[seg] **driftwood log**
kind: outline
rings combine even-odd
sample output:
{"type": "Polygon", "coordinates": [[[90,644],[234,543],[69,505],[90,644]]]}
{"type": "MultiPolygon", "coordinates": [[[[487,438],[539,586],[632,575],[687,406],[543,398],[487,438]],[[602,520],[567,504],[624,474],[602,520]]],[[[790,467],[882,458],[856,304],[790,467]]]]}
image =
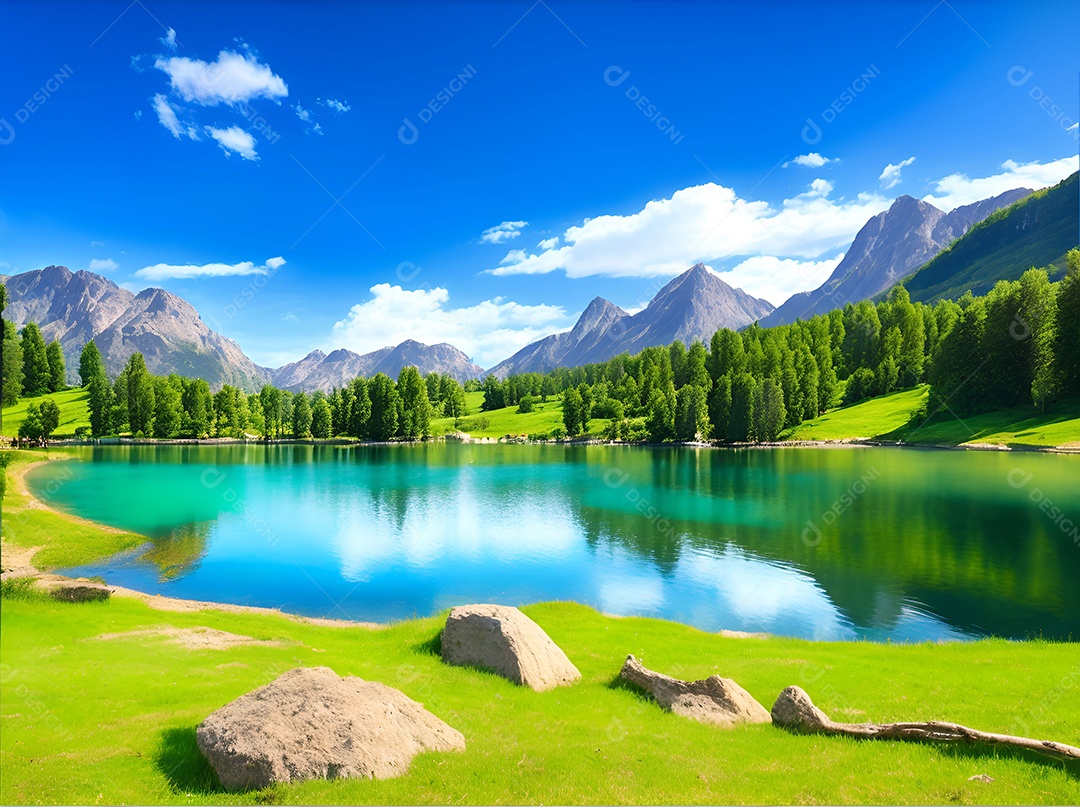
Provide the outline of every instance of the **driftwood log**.
{"type": "Polygon", "coordinates": [[[945,722],[903,722],[884,724],[864,723],[856,724],[835,722],[813,703],[807,693],[798,686],[789,686],[780,695],[772,708],[771,717],[775,725],[801,732],[841,735],[874,739],[896,739],[922,741],[975,743],[991,745],[999,745],[1030,750],[1067,760],[1080,760],[1080,748],[1055,742],[980,731],[957,724],[945,722]]]}
{"type": "Polygon", "coordinates": [[[620,674],[623,679],[649,692],[660,706],[674,713],[706,724],[727,727],[742,723],[768,723],[771,719],[768,711],[733,680],[714,675],[706,679],[688,682],[670,677],[645,668],[633,655],[628,655],[620,674]]]}

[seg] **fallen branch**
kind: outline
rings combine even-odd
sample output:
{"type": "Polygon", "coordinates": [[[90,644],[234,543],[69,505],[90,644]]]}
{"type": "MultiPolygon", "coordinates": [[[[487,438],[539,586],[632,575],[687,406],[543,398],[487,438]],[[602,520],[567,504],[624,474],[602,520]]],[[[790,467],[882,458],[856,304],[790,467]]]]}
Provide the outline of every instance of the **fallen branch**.
{"type": "Polygon", "coordinates": [[[649,692],[662,707],[672,712],[710,725],[731,726],[737,723],[766,723],[771,720],[768,711],[733,680],[714,675],[706,679],[687,682],[652,671],[645,667],[632,655],[628,655],[620,674],[623,679],[649,692]]]}
{"type": "Polygon", "coordinates": [[[1080,760],[1080,748],[1056,742],[979,731],[959,724],[935,721],[925,722],[903,722],[884,724],[864,723],[856,724],[836,722],[815,706],[805,691],[796,686],[789,686],[780,695],[771,710],[772,721],[776,725],[800,732],[840,735],[874,739],[896,739],[920,741],[977,743],[1027,749],[1065,760],[1080,760]]]}

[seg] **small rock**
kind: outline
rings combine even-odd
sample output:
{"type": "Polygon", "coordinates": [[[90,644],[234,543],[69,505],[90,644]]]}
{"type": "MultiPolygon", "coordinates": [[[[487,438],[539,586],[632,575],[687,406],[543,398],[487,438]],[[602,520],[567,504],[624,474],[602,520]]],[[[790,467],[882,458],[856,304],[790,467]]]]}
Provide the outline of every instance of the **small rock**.
{"type": "Polygon", "coordinates": [[[356,778],[392,778],[406,773],[413,757],[420,752],[465,750],[465,740],[461,734],[396,689],[350,676],[342,678],[326,667],[292,669],[269,684],[243,696],[212,713],[197,727],[196,741],[226,789],[236,790],[311,779],[356,778]]]}
{"type": "Polygon", "coordinates": [[[994,778],[988,775],[984,774],[979,774],[968,777],[968,781],[976,781],[988,783],[994,781],[994,778]]]}
{"type": "Polygon", "coordinates": [[[814,705],[807,693],[798,686],[789,686],[783,690],[772,707],[771,716],[773,723],[788,728],[809,733],[819,732],[827,728],[832,722],[824,712],[814,705]]]}
{"type": "Polygon", "coordinates": [[[581,679],[580,673],[563,652],[538,625],[516,608],[490,604],[473,604],[454,608],[448,617],[441,638],[443,662],[456,665],[473,665],[493,671],[515,683],[527,686],[536,691],[544,691],[562,685],[569,685],[581,679]]]}

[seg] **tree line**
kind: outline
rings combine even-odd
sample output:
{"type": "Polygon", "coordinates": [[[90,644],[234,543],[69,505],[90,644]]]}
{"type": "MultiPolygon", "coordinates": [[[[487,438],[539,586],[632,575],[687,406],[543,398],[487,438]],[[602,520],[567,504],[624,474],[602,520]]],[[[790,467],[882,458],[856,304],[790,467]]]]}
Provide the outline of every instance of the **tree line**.
{"type": "Polygon", "coordinates": [[[864,301],[792,324],[764,329],[754,324],[740,332],[724,329],[715,332],[707,348],[702,342],[647,348],[635,356],[623,354],[601,363],[483,380],[484,410],[519,405],[519,411],[531,409],[533,401],[561,395],[564,433],[572,437],[587,432],[590,419],[608,419],[603,435],[610,439],[661,441],[665,440],[774,441],[784,431],[833,408],[929,381],[931,385],[930,413],[947,408],[960,415],[1029,403],[1040,410],[1058,399],[1080,395],[1080,250],[1068,253],[1066,277],[1052,284],[1049,269],[1029,269],[1017,281],[1000,281],[985,298],[966,294],[957,301],[942,300],[932,305],[913,303],[903,285],[897,285],[881,302],[864,301]]]}
{"type": "Polygon", "coordinates": [[[91,341],[84,346],[80,358],[80,380],[89,393],[90,431],[93,437],[129,433],[136,437],[175,438],[244,437],[252,433],[266,439],[324,439],[341,436],[380,441],[421,439],[430,435],[430,421],[435,417],[465,415],[464,387],[452,377],[434,372],[422,377],[416,366],[403,367],[396,381],[381,372],[370,379],[356,378],[344,387],[327,392],[295,393],[265,384],[258,393],[249,394],[230,384],[213,393],[205,380],[150,374],[142,355],[134,352],[117,378],[110,383],[97,346],[91,341]]]}

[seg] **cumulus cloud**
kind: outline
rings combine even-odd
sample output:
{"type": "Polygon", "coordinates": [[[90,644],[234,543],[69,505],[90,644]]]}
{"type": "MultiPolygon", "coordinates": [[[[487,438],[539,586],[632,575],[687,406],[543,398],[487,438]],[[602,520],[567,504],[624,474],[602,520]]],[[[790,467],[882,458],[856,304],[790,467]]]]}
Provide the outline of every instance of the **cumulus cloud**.
{"type": "Polygon", "coordinates": [[[904,160],[897,164],[887,164],[879,177],[882,189],[890,189],[897,185],[901,180],[901,173],[903,168],[914,163],[916,158],[913,156],[904,160]]]}
{"type": "Polygon", "coordinates": [[[504,221],[498,225],[484,230],[480,238],[481,242],[496,244],[504,242],[518,237],[524,227],[528,226],[528,222],[524,221],[504,221]]]}
{"type": "Polygon", "coordinates": [[[1002,163],[1002,172],[990,176],[972,179],[965,174],[958,173],[952,174],[934,183],[934,191],[923,200],[947,212],[957,207],[995,196],[1008,190],[1025,187],[1036,190],[1055,184],[1078,170],[1080,159],[1075,155],[1044,163],[1033,162],[1024,164],[1009,160],[1002,163]]]}
{"type": "Polygon", "coordinates": [[[232,126],[226,129],[220,129],[208,126],[206,130],[207,134],[219,143],[227,157],[232,152],[237,153],[246,160],[259,160],[258,155],[255,150],[255,139],[251,134],[236,126],[232,126]]]}
{"type": "Polygon", "coordinates": [[[481,366],[489,367],[535,340],[570,327],[574,321],[560,305],[523,305],[498,297],[470,306],[455,308],[450,304],[449,292],[443,288],[407,290],[400,286],[383,283],[370,287],[371,298],[352,307],[345,318],[335,324],[333,331],[333,347],[344,346],[362,354],[412,338],[426,344],[449,343],[462,350],[481,366]]]}
{"type": "Polygon", "coordinates": [[[346,102],[335,99],[320,99],[316,102],[340,114],[348,112],[351,110],[351,106],[346,102]]]}
{"type": "Polygon", "coordinates": [[[813,152],[808,154],[796,156],[793,160],[784,163],[783,167],[788,167],[792,165],[796,165],[816,168],[821,167],[829,163],[834,163],[839,162],[839,159],[825,157],[819,153],[813,152]]]}
{"type": "Polygon", "coordinates": [[[172,89],[187,102],[208,106],[215,106],[220,104],[235,105],[257,98],[279,99],[288,95],[287,84],[266,65],[262,64],[252,53],[243,54],[222,50],[216,61],[209,63],[201,60],[184,57],[159,57],[153,66],[169,75],[172,89]]]}
{"type": "Polygon", "coordinates": [[[767,255],[750,257],[734,266],[731,270],[724,272],[713,272],[730,285],[745,290],[754,288],[753,295],[778,305],[794,294],[818,287],[827,280],[845,255],[841,253],[834,257],[819,261],[802,261],[795,259],[784,259],[767,255]]]}
{"type": "Polygon", "coordinates": [[[97,258],[89,260],[88,270],[92,272],[104,272],[113,271],[119,268],[119,264],[110,258],[102,259],[95,259],[97,258]]]}
{"type": "Polygon", "coordinates": [[[172,27],[167,28],[166,37],[159,38],[159,40],[163,45],[171,50],[175,50],[177,45],[176,32],[172,27]]]}
{"type": "Polygon", "coordinates": [[[554,236],[554,237],[542,240],[536,245],[540,248],[546,250],[555,248],[558,244],[560,240],[558,236],[554,236]]]}
{"type": "Polygon", "coordinates": [[[259,275],[269,275],[286,263],[281,256],[267,259],[263,265],[256,265],[250,260],[231,265],[222,263],[213,263],[201,265],[173,265],[161,263],[145,267],[135,272],[135,276],[150,281],[159,281],[169,279],[187,279],[205,277],[217,277],[259,275]]]}
{"type": "Polygon", "coordinates": [[[562,235],[562,245],[544,249],[521,260],[517,250],[506,257],[515,258],[487,272],[494,275],[539,274],[561,271],[573,279],[593,276],[656,277],[677,275],[698,262],[715,264],[724,280],[778,305],[792,292],[814,287],[818,277],[831,271],[837,253],[848,246],[856,233],[870,218],[888,208],[890,200],[877,194],[863,194],[848,200],[831,200],[832,183],[816,178],[806,191],[775,206],[766,202],[742,199],[730,188],[711,183],[678,190],[669,198],[651,201],[639,212],[628,215],[602,215],[570,228],[562,235]],[[724,272],[725,265],[742,267],[738,273],[724,272]],[[772,278],[765,269],[783,274],[772,278]],[[767,257],[771,262],[749,260],[767,257]]]}

